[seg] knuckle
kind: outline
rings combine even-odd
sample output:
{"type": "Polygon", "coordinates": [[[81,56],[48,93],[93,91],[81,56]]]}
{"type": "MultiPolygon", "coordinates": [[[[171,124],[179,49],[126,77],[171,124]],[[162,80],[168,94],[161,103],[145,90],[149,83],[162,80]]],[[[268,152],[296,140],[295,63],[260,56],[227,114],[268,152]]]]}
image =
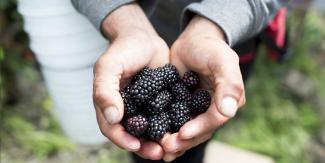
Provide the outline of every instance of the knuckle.
{"type": "Polygon", "coordinates": [[[101,134],[108,138],[108,136],[102,126],[101,128],[100,126],[100,130],[101,134]]]}
{"type": "Polygon", "coordinates": [[[241,80],[239,81],[230,80],[228,79],[226,83],[228,83],[228,85],[226,86],[231,96],[235,96],[233,97],[236,98],[239,102],[245,93],[244,85],[242,81],[241,80]]]}
{"type": "Polygon", "coordinates": [[[244,87],[243,83],[234,83],[232,86],[235,92],[241,96],[244,94],[244,87]]]}
{"type": "Polygon", "coordinates": [[[165,151],[166,152],[172,154],[174,154],[178,152],[178,149],[173,147],[169,145],[170,146],[166,146],[165,151]]]}
{"type": "Polygon", "coordinates": [[[105,136],[106,138],[110,139],[110,137],[107,130],[105,130],[105,127],[103,125],[99,125],[99,127],[101,134],[105,136]]]}
{"type": "Polygon", "coordinates": [[[234,62],[239,64],[240,59],[239,58],[238,54],[236,52],[232,51],[231,51],[229,55],[226,56],[230,57],[228,59],[234,62]]]}
{"type": "Polygon", "coordinates": [[[103,104],[104,102],[105,101],[109,99],[110,98],[109,94],[108,94],[104,91],[100,89],[95,89],[94,94],[94,102],[97,104],[103,104]]]}
{"type": "Polygon", "coordinates": [[[103,56],[100,56],[96,61],[94,65],[94,69],[97,69],[101,67],[101,65],[105,64],[104,63],[103,64],[104,60],[103,56]]]}
{"type": "Polygon", "coordinates": [[[216,128],[222,127],[227,121],[228,120],[220,120],[215,122],[217,123],[215,124],[216,126],[216,128]]]}
{"type": "Polygon", "coordinates": [[[242,99],[239,103],[239,108],[240,108],[245,105],[246,101],[246,98],[244,94],[242,98],[242,99]]]}

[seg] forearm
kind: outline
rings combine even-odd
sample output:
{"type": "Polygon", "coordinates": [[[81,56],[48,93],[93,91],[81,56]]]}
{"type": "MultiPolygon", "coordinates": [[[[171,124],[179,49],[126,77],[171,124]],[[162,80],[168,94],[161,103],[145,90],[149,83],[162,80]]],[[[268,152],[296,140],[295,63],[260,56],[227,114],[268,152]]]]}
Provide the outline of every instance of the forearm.
{"type": "Polygon", "coordinates": [[[183,14],[183,29],[195,14],[200,15],[210,20],[216,24],[224,31],[228,44],[232,46],[256,34],[264,28],[268,21],[274,14],[283,3],[289,0],[238,0],[234,1],[222,0],[204,0],[199,3],[193,3],[186,7],[183,14]]]}
{"type": "Polygon", "coordinates": [[[74,6],[80,13],[84,15],[90,20],[97,30],[100,30],[100,27],[105,17],[114,11],[121,6],[134,2],[136,0],[71,0],[71,1],[74,6]]]}
{"type": "Polygon", "coordinates": [[[207,19],[201,16],[197,15],[193,17],[187,26],[182,33],[180,38],[186,37],[187,38],[200,36],[218,39],[220,39],[224,41],[226,41],[226,39],[225,35],[223,31],[218,25],[207,19]]]}
{"type": "Polygon", "coordinates": [[[145,33],[154,35],[158,35],[157,34],[151,24],[142,10],[139,6],[138,4],[134,3],[126,5],[125,5],[119,8],[114,11],[104,19],[101,28],[105,36],[113,40],[117,37],[119,36],[126,35],[133,35],[139,33],[145,33]]]}

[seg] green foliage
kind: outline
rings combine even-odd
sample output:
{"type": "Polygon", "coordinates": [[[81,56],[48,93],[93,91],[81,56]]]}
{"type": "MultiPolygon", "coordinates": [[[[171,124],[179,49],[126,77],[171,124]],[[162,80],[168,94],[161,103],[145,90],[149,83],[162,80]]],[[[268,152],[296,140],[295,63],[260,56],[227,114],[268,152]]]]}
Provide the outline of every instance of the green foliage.
{"type": "Polygon", "coordinates": [[[58,149],[63,150],[73,149],[73,144],[66,139],[63,135],[52,132],[37,130],[34,125],[30,122],[26,120],[21,117],[12,115],[14,116],[9,116],[7,119],[5,116],[4,123],[4,127],[11,132],[9,134],[13,136],[26,150],[30,150],[33,154],[40,158],[44,158],[50,154],[58,150],[58,149]]]}
{"type": "Polygon", "coordinates": [[[11,6],[16,3],[16,0],[1,0],[0,3],[0,9],[4,9],[2,10],[7,9],[11,6]]]}
{"type": "Polygon", "coordinates": [[[120,149],[114,149],[106,150],[107,149],[100,151],[98,155],[98,163],[117,163],[126,162],[124,163],[130,162],[129,158],[125,156],[129,155],[127,154],[129,153],[125,151],[120,149]]]}
{"type": "MultiPolygon", "coordinates": [[[[294,56],[289,63],[291,67],[301,71],[308,74],[312,76],[313,77],[318,75],[315,74],[319,73],[320,69],[316,66],[315,60],[310,59],[310,57],[314,57],[316,53],[316,55],[324,55],[322,54],[318,54],[319,49],[324,41],[325,37],[325,32],[323,29],[325,25],[325,24],[324,20],[320,19],[321,15],[311,11],[306,16],[304,25],[303,23],[304,29],[303,39],[297,40],[299,41],[294,48],[294,56]]],[[[298,22],[296,17],[291,17],[291,24],[294,26],[299,26],[301,25],[294,22],[298,22]]]]}
{"type": "Polygon", "coordinates": [[[4,53],[2,48],[0,46],[0,102],[1,100],[0,104],[0,108],[2,106],[2,102],[4,99],[4,78],[3,80],[4,76],[3,78],[2,68],[1,66],[4,59],[4,53]]]}

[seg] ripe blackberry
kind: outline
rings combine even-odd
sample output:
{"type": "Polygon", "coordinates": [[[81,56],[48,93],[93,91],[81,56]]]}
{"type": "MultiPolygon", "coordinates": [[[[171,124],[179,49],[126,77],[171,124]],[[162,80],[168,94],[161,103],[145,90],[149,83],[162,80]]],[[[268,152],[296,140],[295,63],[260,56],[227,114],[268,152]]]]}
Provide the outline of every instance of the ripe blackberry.
{"type": "Polygon", "coordinates": [[[170,118],[172,123],[173,131],[175,132],[179,131],[179,130],[186,122],[190,120],[190,110],[186,103],[184,102],[178,102],[171,105],[170,115],[170,118]]]}
{"type": "Polygon", "coordinates": [[[157,68],[156,70],[158,73],[157,75],[162,77],[163,79],[164,85],[167,87],[169,87],[174,84],[178,81],[180,80],[180,76],[175,66],[171,64],[166,64],[165,66],[157,68]]]}
{"type": "Polygon", "coordinates": [[[182,78],[182,82],[189,88],[187,89],[193,90],[197,87],[200,81],[198,74],[192,71],[187,71],[189,72],[186,72],[182,78]]]}
{"type": "Polygon", "coordinates": [[[139,73],[138,73],[134,76],[131,83],[133,83],[138,80],[140,80],[152,75],[152,74],[154,70],[148,67],[143,68],[139,73]]]}
{"type": "Polygon", "coordinates": [[[185,101],[187,102],[191,100],[191,96],[192,96],[190,92],[187,88],[183,83],[176,83],[172,88],[171,90],[173,98],[174,101],[176,102],[185,101]]]}
{"type": "Polygon", "coordinates": [[[148,111],[152,114],[157,114],[163,112],[164,108],[170,103],[171,99],[171,94],[167,91],[163,91],[159,93],[156,97],[157,98],[155,98],[149,102],[148,111]]]}
{"type": "Polygon", "coordinates": [[[124,91],[120,91],[121,96],[123,100],[124,106],[124,117],[129,117],[134,115],[138,113],[138,109],[136,105],[132,100],[130,97],[129,93],[128,95],[128,90],[126,89],[122,90],[124,91]]]}
{"type": "Polygon", "coordinates": [[[148,126],[148,123],[147,118],[141,115],[137,115],[129,118],[125,121],[124,125],[127,131],[131,134],[138,137],[143,134],[146,130],[148,126]]]}
{"type": "Polygon", "coordinates": [[[169,116],[168,112],[164,112],[160,113],[160,115],[164,122],[165,120],[167,127],[167,132],[170,131],[171,127],[171,123],[172,123],[170,118],[170,114],[169,116]]]}
{"type": "Polygon", "coordinates": [[[138,80],[131,86],[130,90],[130,94],[133,100],[138,104],[142,104],[151,99],[156,95],[157,95],[162,88],[163,86],[163,82],[158,77],[154,76],[149,76],[142,79],[138,80]]]}
{"type": "Polygon", "coordinates": [[[169,127],[168,123],[164,117],[159,114],[158,115],[154,115],[150,117],[149,118],[147,133],[147,136],[152,140],[156,140],[156,141],[160,140],[167,131],[167,130],[169,127]]]}
{"type": "Polygon", "coordinates": [[[205,90],[199,90],[194,94],[192,99],[190,103],[190,108],[192,113],[196,114],[205,112],[209,107],[211,103],[211,97],[209,92],[205,90]]]}

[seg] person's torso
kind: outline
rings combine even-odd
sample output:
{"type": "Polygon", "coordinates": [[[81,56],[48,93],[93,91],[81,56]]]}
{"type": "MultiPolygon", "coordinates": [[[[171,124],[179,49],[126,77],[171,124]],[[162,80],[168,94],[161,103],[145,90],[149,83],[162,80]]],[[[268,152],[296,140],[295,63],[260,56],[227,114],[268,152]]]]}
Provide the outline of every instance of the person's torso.
{"type": "Polygon", "coordinates": [[[150,15],[148,15],[150,20],[155,28],[162,38],[164,38],[169,45],[174,42],[174,41],[178,36],[180,32],[180,27],[181,15],[184,8],[191,3],[202,1],[200,0],[157,0],[157,5],[156,3],[155,7],[150,15]]]}

